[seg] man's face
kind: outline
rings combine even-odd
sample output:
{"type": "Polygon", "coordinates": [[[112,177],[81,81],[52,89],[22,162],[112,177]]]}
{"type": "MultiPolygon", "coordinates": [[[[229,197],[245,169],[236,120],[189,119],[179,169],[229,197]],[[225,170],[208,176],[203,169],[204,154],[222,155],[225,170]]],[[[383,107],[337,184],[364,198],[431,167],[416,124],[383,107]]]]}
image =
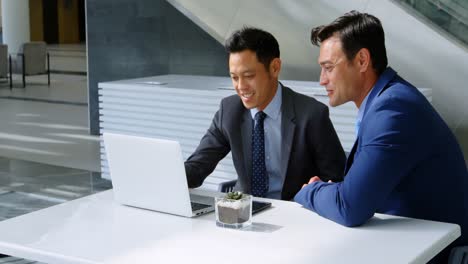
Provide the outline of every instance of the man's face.
{"type": "Polygon", "coordinates": [[[256,108],[260,111],[264,110],[271,101],[276,93],[280,62],[279,58],[275,58],[270,64],[268,72],[264,65],[258,61],[255,52],[249,50],[245,50],[240,52],[231,53],[229,57],[229,66],[232,83],[237,93],[240,97],[244,106],[248,109],[256,108]]]}
{"type": "Polygon", "coordinates": [[[360,91],[360,76],[359,67],[356,66],[356,60],[349,61],[342,49],[342,44],[338,36],[332,36],[321,43],[320,48],[320,53],[318,61],[321,67],[320,84],[326,88],[329,98],[330,105],[334,107],[350,101],[355,101],[359,99],[360,91]]]}

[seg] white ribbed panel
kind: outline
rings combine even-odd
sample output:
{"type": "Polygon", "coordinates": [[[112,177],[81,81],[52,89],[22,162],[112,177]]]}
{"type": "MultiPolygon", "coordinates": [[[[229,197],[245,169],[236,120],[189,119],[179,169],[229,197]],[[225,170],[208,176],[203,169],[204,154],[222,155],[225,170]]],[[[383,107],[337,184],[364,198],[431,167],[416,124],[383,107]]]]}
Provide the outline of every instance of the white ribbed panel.
{"type": "MultiPolygon", "coordinates": [[[[99,83],[100,127],[102,132],[112,132],[146,136],[176,140],[180,142],[184,159],[188,157],[195,149],[211,123],[213,117],[219,106],[221,99],[234,93],[230,79],[226,77],[192,76],[186,75],[164,75],[154,77],[103,83],[99,83]]],[[[357,109],[353,103],[348,103],[341,106],[330,109],[330,116],[344,149],[349,152],[355,140],[354,125],[357,113],[357,109]]],[[[218,190],[219,183],[237,178],[230,154],[219,163],[216,169],[206,180],[202,188],[218,190]]],[[[328,98],[323,88],[316,82],[294,81],[284,81],[283,84],[299,92],[313,97],[328,106],[328,98]]],[[[101,138],[101,165],[102,177],[110,179],[109,171],[103,144],[101,138]]],[[[422,89],[423,94],[431,101],[433,92],[429,89],[422,89]]]]}

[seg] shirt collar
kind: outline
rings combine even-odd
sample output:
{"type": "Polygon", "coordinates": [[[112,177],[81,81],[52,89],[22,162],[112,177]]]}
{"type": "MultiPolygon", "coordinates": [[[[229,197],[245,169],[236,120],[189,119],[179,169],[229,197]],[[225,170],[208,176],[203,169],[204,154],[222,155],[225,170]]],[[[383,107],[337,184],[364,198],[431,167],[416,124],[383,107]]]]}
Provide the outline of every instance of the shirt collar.
{"type": "Polygon", "coordinates": [[[357,121],[358,122],[362,121],[364,113],[364,111],[366,108],[367,103],[369,96],[374,88],[375,86],[368,92],[368,93],[361,104],[361,105],[358,110],[357,121]]]}
{"type": "Polygon", "coordinates": [[[381,74],[371,90],[370,90],[365,98],[362,103],[358,111],[358,116],[356,120],[361,121],[364,115],[369,107],[368,104],[372,105],[372,103],[376,96],[378,96],[391,80],[395,77],[396,73],[391,67],[387,67],[385,71],[381,74]]]}
{"type": "MultiPolygon", "coordinates": [[[[278,86],[276,92],[276,93],[272,100],[263,111],[268,117],[274,119],[274,120],[278,119],[278,118],[280,114],[282,99],[282,86],[278,81],[278,86]]],[[[253,119],[254,119],[256,113],[259,112],[257,108],[253,108],[249,110],[253,119]]]]}
{"type": "Polygon", "coordinates": [[[387,67],[385,71],[380,75],[377,81],[372,88],[368,93],[361,104],[361,105],[358,110],[358,113],[356,121],[356,130],[357,134],[359,130],[360,124],[366,112],[367,112],[368,104],[371,105],[376,96],[382,92],[382,91],[391,80],[395,77],[396,73],[391,67],[387,67]]]}

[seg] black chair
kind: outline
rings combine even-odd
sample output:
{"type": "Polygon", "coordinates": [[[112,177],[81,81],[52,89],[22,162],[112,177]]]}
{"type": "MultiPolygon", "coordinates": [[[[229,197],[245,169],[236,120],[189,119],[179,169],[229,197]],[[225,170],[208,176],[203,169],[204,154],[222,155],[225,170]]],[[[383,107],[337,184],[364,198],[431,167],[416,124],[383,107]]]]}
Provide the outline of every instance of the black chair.
{"type": "Polygon", "coordinates": [[[452,249],[451,252],[448,263],[451,264],[468,264],[468,246],[460,246],[452,249]]]}
{"type": "Polygon", "coordinates": [[[218,189],[219,191],[224,193],[231,192],[236,184],[237,182],[237,180],[229,180],[231,181],[227,181],[220,184],[218,189]]]}

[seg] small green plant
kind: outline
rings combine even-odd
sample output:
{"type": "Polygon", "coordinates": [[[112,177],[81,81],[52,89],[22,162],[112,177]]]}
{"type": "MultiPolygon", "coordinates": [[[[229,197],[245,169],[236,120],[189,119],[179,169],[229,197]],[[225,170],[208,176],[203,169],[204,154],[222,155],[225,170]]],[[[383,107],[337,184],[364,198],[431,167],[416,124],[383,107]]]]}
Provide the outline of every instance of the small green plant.
{"type": "Polygon", "coordinates": [[[237,192],[230,192],[226,194],[226,198],[234,200],[239,200],[243,198],[243,193],[239,191],[235,191],[237,192]]]}

